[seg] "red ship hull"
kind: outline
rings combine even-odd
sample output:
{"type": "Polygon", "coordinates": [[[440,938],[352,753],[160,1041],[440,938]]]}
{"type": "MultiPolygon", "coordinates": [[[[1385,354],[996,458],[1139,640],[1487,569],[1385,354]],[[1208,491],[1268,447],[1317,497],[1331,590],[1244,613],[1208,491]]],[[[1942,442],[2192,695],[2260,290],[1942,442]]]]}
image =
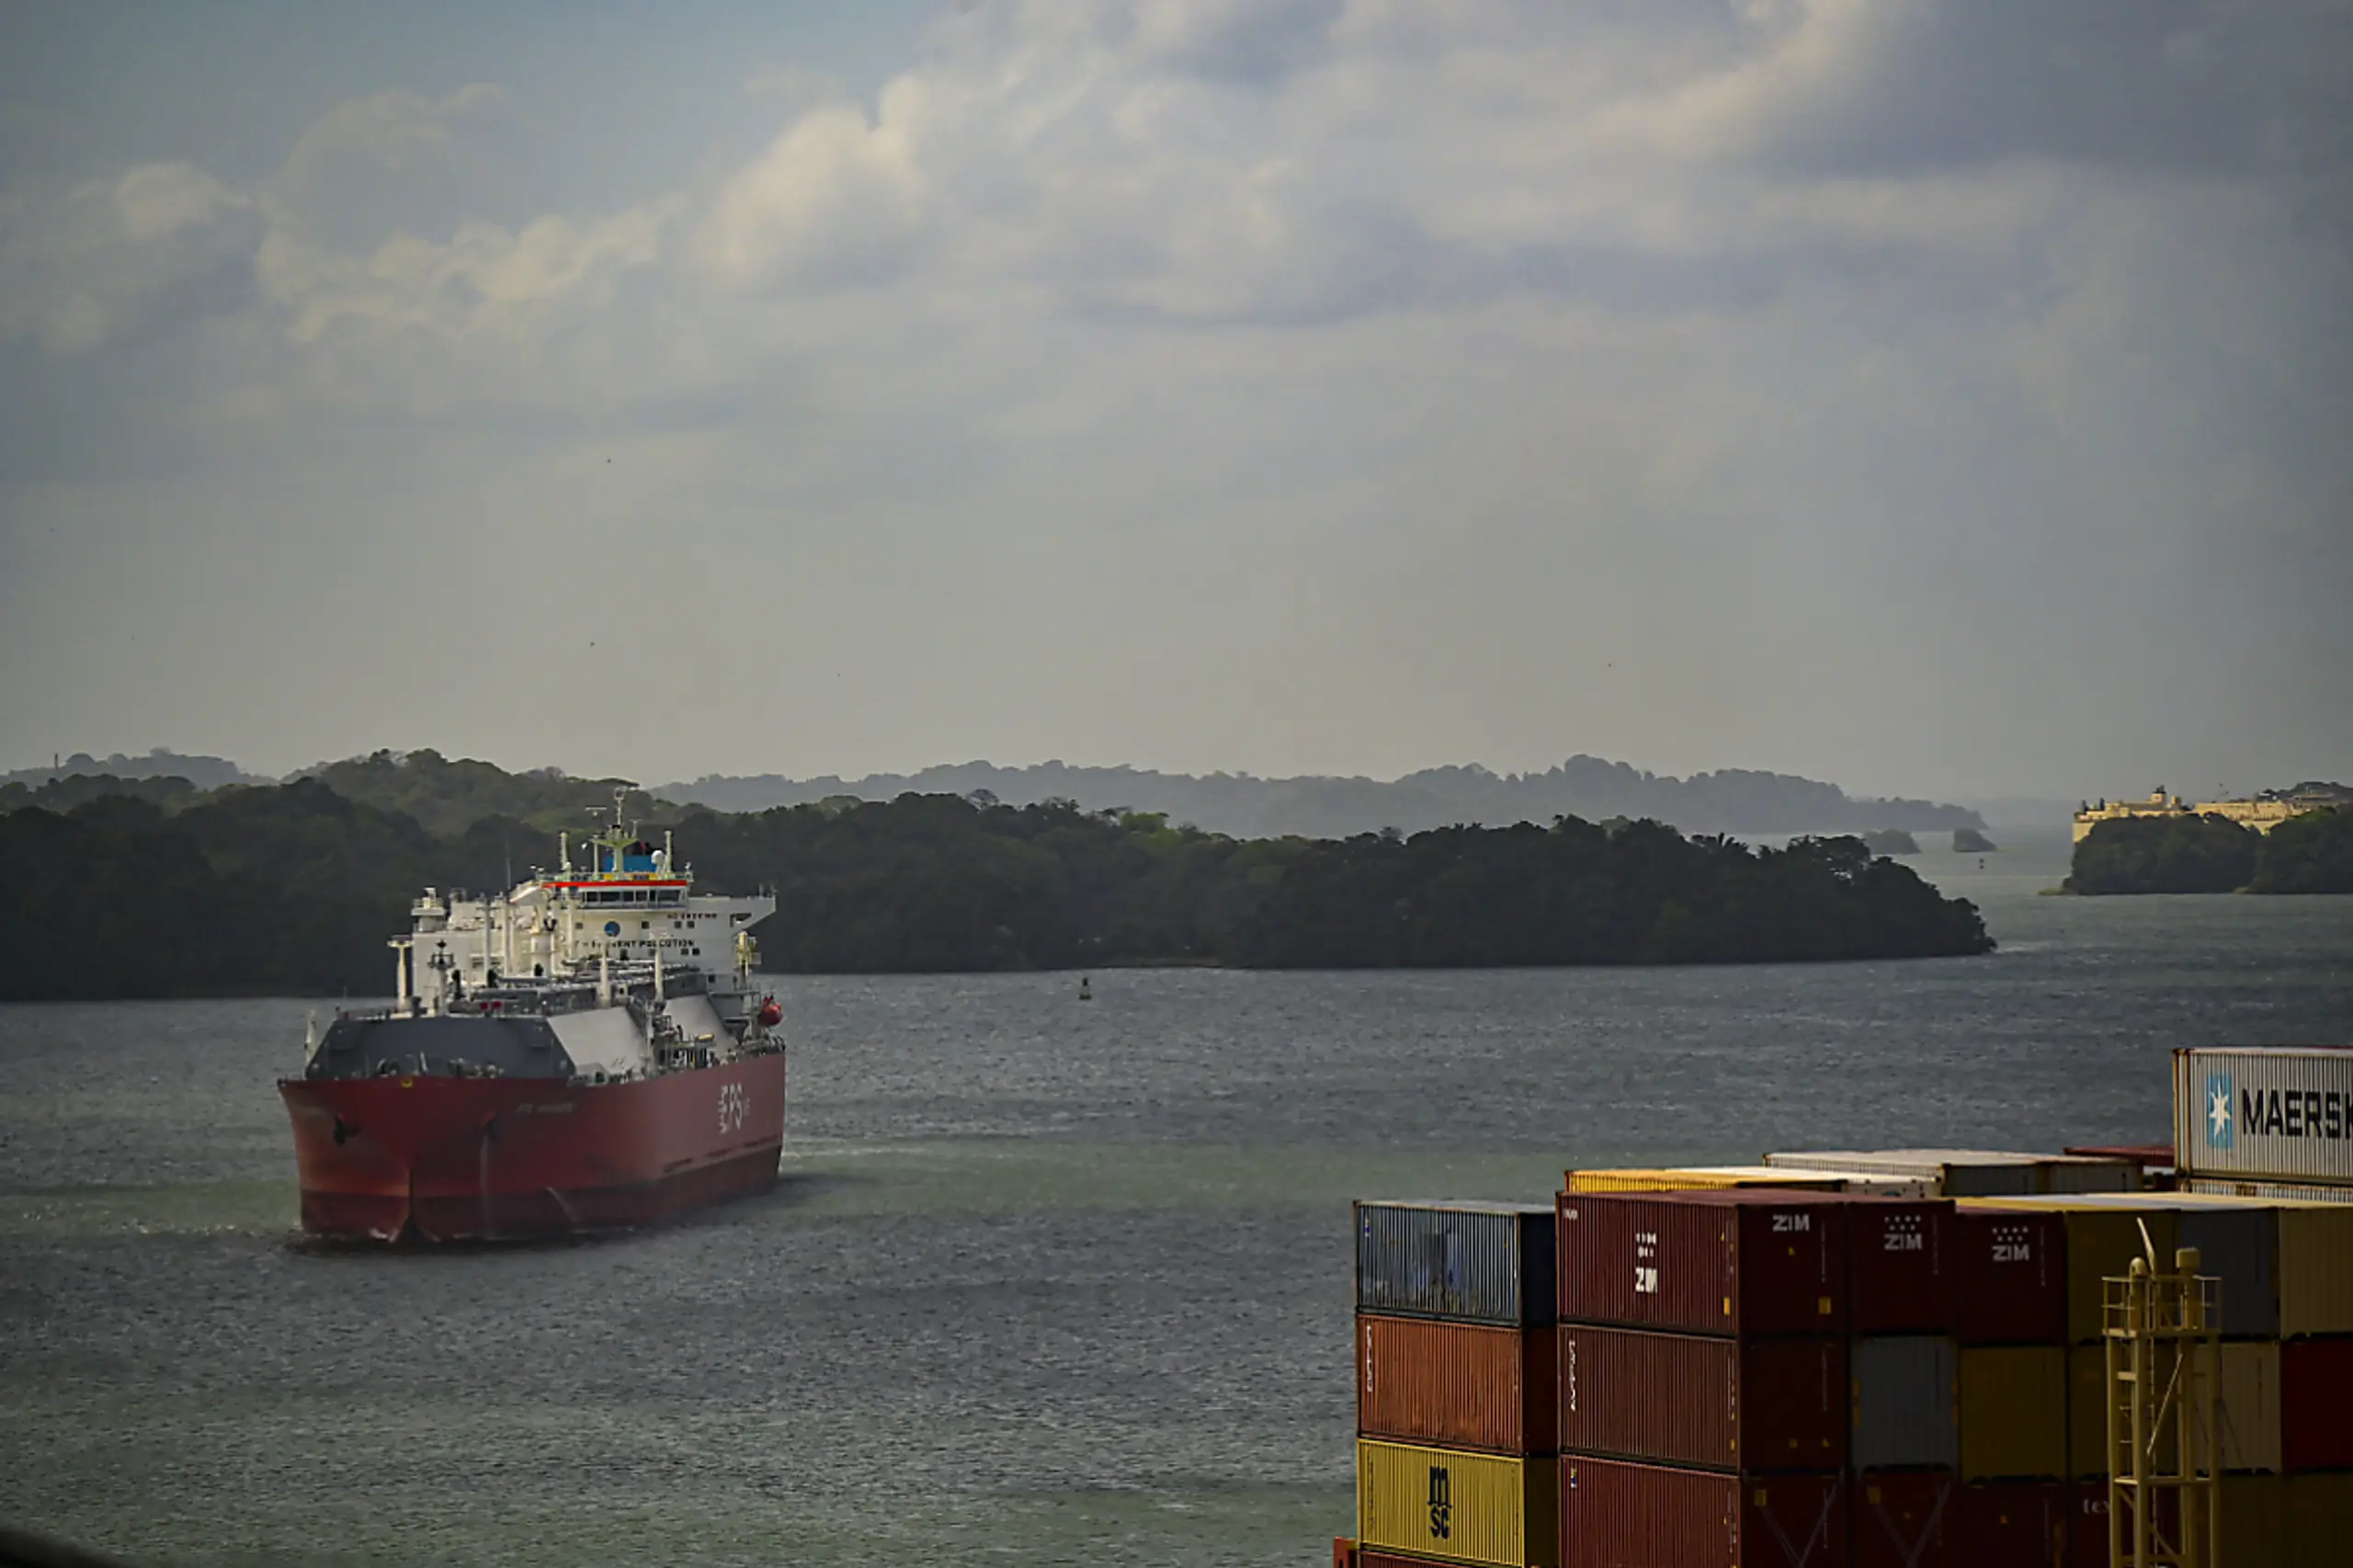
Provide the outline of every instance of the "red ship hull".
{"type": "Polygon", "coordinates": [[[636,1081],[594,1085],[545,1078],[381,1077],[285,1080],[278,1085],[292,1122],[301,1182],[302,1228],[313,1234],[387,1242],[510,1240],[642,1224],[773,1186],[781,1149],[786,1085],[785,1056],[778,1052],[636,1081]]]}

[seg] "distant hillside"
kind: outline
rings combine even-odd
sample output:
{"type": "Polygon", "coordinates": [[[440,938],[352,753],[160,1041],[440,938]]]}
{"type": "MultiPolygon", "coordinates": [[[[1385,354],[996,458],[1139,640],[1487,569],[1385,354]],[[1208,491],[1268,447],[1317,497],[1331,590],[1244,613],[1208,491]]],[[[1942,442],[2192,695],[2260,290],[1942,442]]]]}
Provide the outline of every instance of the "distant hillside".
{"type": "Polygon", "coordinates": [[[1676,778],[1581,755],[1541,773],[1499,775],[1476,765],[1427,769],[1390,782],[1360,778],[1266,778],[1221,773],[1199,777],[1121,767],[1077,767],[1057,761],[1029,767],[1002,767],[984,762],[933,767],[913,775],[874,775],[860,778],[710,776],[657,787],[664,798],[738,812],[847,797],[880,801],[904,793],[983,795],[1013,806],[1066,799],[1089,811],[1121,809],[1165,813],[1170,819],[1231,836],[1336,838],[1392,827],[1408,833],[1457,824],[1547,824],[1556,817],[1652,819],[1689,833],[1791,834],[1876,830],[1943,831],[1988,825],[1973,810],[1924,800],[1853,799],[1835,785],[1790,775],[1734,768],[1676,778]]]}
{"type": "MultiPolygon", "coordinates": [[[[623,779],[574,778],[552,767],[511,774],[490,763],[473,759],[449,760],[429,748],[403,753],[386,751],[306,768],[294,777],[316,779],[344,798],[411,818],[436,835],[455,835],[477,821],[495,816],[529,823],[550,833],[590,826],[593,812],[608,812],[623,779]]],[[[679,809],[630,786],[629,813],[651,825],[676,819],[679,809]]]]}
{"type": "Polygon", "coordinates": [[[232,784],[272,782],[267,778],[244,772],[236,764],[218,756],[176,754],[159,747],[138,758],[116,753],[101,760],[83,752],[61,758],[51,767],[23,769],[0,775],[0,786],[21,785],[32,789],[62,778],[105,776],[119,779],[181,778],[197,790],[210,790],[232,784]]]}

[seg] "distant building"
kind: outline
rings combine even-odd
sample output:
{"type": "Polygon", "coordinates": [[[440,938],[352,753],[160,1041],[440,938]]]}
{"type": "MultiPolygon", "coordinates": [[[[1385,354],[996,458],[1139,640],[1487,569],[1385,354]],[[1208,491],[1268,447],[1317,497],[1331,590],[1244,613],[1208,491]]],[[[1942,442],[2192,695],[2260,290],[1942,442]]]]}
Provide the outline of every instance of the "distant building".
{"type": "Polygon", "coordinates": [[[2353,807],[2353,790],[2336,784],[2304,783],[2285,790],[2267,790],[2250,798],[2216,800],[2191,804],[2158,787],[2144,800],[2081,803],[2074,818],[2073,840],[2080,842],[2104,821],[2215,815],[2263,834],[2293,818],[2315,811],[2353,807]]]}

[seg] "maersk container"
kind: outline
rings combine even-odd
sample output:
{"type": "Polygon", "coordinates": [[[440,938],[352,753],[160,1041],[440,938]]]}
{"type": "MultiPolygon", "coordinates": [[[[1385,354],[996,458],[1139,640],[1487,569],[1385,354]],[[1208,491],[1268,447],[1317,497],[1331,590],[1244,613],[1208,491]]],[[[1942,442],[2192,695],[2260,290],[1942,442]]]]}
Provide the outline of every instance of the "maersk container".
{"type": "Polygon", "coordinates": [[[1973,1208],[1961,1204],[1953,1216],[1955,1267],[1954,1312],[1956,1335],[1963,1345],[2055,1345],[2064,1343],[2067,1332],[2067,1277],[2064,1225],[2058,1214],[2027,1210],[1973,1208]]]}
{"type": "Polygon", "coordinates": [[[1956,1468],[1959,1462],[1959,1435],[1956,1414],[1957,1347],[1951,1339],[1935,1335],[1856,1338],[1849,1356],[1851,1385],[1851,1463],[1858,1469],[1956,1468]]]}
{"type": "Polygon", "coordinates": [[[2173,1052],[2176,1162],[2185,1176],[2270,1178],[2281,1180],[2353,1183],[2353,1047],[2229,1047],[2182,1049],[2173,1052]]]}
{"type": "Polygon", "coordinates": [[[1564,1323],[1557,1331],[1561,1446],[1592,1455],[1732,1471],[1766,1471],[1836,1469],[1847,1463],[1849,1379],[1847,1341],[1830,1335],[1735,1339],[1564,1323]]]}
{"type": "Polygon", "coordinates": [[[1363,1547],[1489,1568],[1558,1568],[1559,1538],[1556,1460],[1551,1457],[1508,1457],[1360,1438],[1358,1444],[1358,1536],[1363,1547]]]}
{"type": "Polygon", "coordinates": [[[1849,1257],[1849,1329],[1858,1335],[1949,1333],[1953,1327],[1957,1305],[1957,1267],[1952,1203],[1945,1199],[1890,1199],[1850,1198],[1847,1218],[1849,1257]]]}
{"type": "Polygon", "coordinates": [[[2171,1266],[2177,1244],[2178,1210],[2145,1199],[2120,1202],[2097,1195],[2065,1198],[1962,1199],[1962,1209],[2058,1214],[2066,1237],[2067,1340],[2072,1343],[2096,1343],[2103,1336],[2106,1278],[2125,1276],[2132,1259],[2153,1254],[2163,1267],[2171,1266]]]}
{"type": "Polygon", "coordinates": [[[2068,1362],[2065,1349],[2059,1346],[1963,1347],[1959,1358],[1959,1415],[1961,1470],[1963,1480],[2057,1480],[2063,1477],[2068,1460],[2068,1362]]]}
{"type": "Polygon", "coordinates": [[[2191,1175],[2177,1178],[2176,1193],[2226,1197],[2269,1201],[2353,1206],[2353,1185],[2315,1182],[2291,1182],[2236,1177],[2202,1176],[2191,1175]]]}
{"type": "Polygon", "coordinates": [[[1554,1223],[1549,1205],[1463,1201],[1358,1201],[1355,1207],[1357,1232],[1357,1308],[1361,1312],[1531,1327],[1554,1322],[1554,1223]]]}
{"type": "Polygon", "coordinates": [[[1566,1455],[1560,1462],[1561,1559],[1565,1568],[1851,1568],[1847,1489],[1842,1474],[1742,1475],[1566,1455]]]}
{"type": "Polygon", "coordinates": [[[2353,1469],[2353,1339],[2305,1339],[2283,1344],[2280,1363],[2282,1467],[2289,1471],[2353,1469]]]}
{"type": "Polygon", "coordinates": [[[1356,1320],[1358,1435],[1399,1441],[1520,1455],[1551,1453],[1557,1449],[1556,1330],[1361,1314],[1356,1320]]]}
{"type": "Polygon", "coordinates": [[[1559,1311],[1561,1319],[1704,1334],[1747,1335],[1844,1332],[1847,1322],[1847,1204],[1835,1195],[1742,1189],[1712,1192],[1560,1195],[1559,1199],[1559,1311]]]}

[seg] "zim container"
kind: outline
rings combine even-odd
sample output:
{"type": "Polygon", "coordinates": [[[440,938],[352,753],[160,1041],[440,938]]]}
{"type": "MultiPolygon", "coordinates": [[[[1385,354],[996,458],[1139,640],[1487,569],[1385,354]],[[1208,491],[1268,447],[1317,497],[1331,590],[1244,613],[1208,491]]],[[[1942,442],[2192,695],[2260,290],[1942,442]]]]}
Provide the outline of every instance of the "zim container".
{"type": "Polygon", "coordinates": [[[1840,1333],[1847,1323],[1847,1202],[1835,1195],[1763,1189],[1640,1194],[1563,1194],[1559,1197],[1559,1312],[1562,1320],[1731,1335],[1840,1333]]]}
{"type": "Polygon", "coordinates": [[[1359,1201],[1355,1206],[1357,1245],[1357,1307],[1359,1312],[1534,1327],[1553,1322],[1554,1226],[1549,1206],[1517,1203],[1359,1201]]]}
{"type": "Polygon", "coordinates": [[[2170,1267],[2177,1244],[2177,1210],[2157,1199],[2114,1200],[2097,1197],[1973,1199],[1962,1201],[1962,1210],[2058,1214],[2065,1238],[2067,1341],[2079,1344],[2098,1342],[2103,1335],[2106,1278],[2126,1275],[2131,1261],[2152,1250],[2161,1264],[2170,1267]]]}
{"type": "Polygon", "coordinates": [[[1517,1458],[1362,1439],[1358,1442],[1358,1529],[1360,1551],[1390,1551],[1488,1568],[1557,1568],[1558,1539],[1556,1460],[1551,1457],[1517,1458]]]}
{"type": "Polygon", "coordinates": [[[2253,1176],[2291,1181],[2353,1182],[2353,1049],[2339,1047],[2230,1047],[2176,1050],[2173,1056],[2176,1160],[2179,1171],[2203,1176],[2253,1176]]]}
{"type": "Polygon", "coordinates": [[[1959,1437],[1955,1406],[1958,1351],[1954,1342],[1940,1335],[1855,1338],[1849,1351],[1852,1391],[1851,1462],[1857,1469],[1953,1468],[1959,1464],[1959,1437]]]}
{"type": "Polygon", "coordinates": [[[1561,1562],[1565,1568],[1843,1568],[1850,1566],[1847,1494],[1843,1474],[1742,1475],[1566,1455],[1560,1461],[1561,1562]]]}
{"type": "Polygon", "coordinates": [[[2057,1480],[2063,1477],[2068,1460],[2069,1370],[2066,1349],[2059,1346],[1964,1347],[1960,1353],[1958,1399],[1961,1466],[1962,1480],[2057,1480]]]}
{"type": "Polygon", "coordinates": [[[2308,1339],[2287,1342],[2280,1349],[2281,1464],[2287,1471],[2353,1469],[2353,1339],[2308,1339]]]}
{"type": "Polygon", "coordinates": [[[1734,1339],[1564,1324],[1558,1330],[1561,1447],[1605,1456],[1730,1471],[1770,1471],[1837,1469],[1847,1461],[1847,1344],[1836,1336],[1734,1339]]]}
{"type": "Polygon", "coordinates": [[[1364,1314],[1356,1319],[1356,1370],[1358,1435],[1407,1442],[1517,1454],[1545,1454],[1556,1449],[1555,1330],[1364,1314]]]}
{"type": "Polygon", "coordinates": [[[2067,1281],[2064,1226],[2058,1215],[2023,1210],[1980,1209],[1960,1204],[1952,1221],[1955,1261],[1954,1330],[1963,1345],[2062,1344],[2067,1336],[2067,1281]]]}
{"type": "Polygon", "coordinates": [[[1956,1314],[1957,1256],[1951,1201],[1940,1199],[1851,1199],[1847,1217],[1849,1257],[1849,1329],[1855,1335],[1946,1334],[1953,1329],[1956,1314]]]}

